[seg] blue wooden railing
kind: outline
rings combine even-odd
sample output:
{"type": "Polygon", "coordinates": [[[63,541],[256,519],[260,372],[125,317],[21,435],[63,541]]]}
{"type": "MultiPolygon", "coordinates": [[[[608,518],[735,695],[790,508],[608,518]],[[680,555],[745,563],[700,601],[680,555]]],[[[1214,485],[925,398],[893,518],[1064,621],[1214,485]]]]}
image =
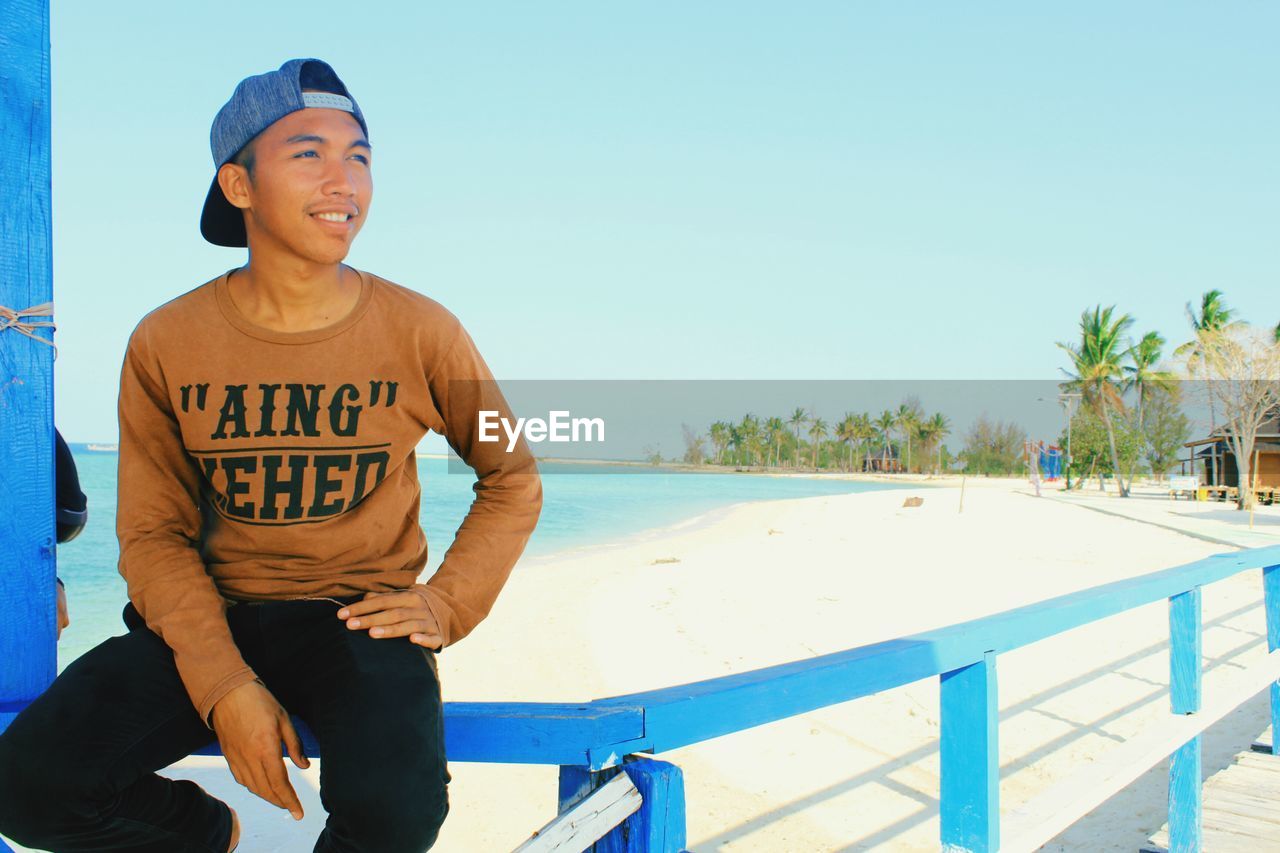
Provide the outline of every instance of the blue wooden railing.
{"type": "MultiPolygon", "coordinates": [[[[738,674],[581,703],[445,703],[446,751],[451,761],[548,764],[560,766],[559,803],[562,812],[620,772],[626,772],[644,795],[644,806],[600,842],[596,850],[680,851],[685,845],[683,780],[678,767],[643,754],[660,753],[933,677],[939,678],[941,705],[940,845],[948,851],[995,851],[1000,847],[997,664],[999,654],[1128,610],[1168,599],[1170,621],[1171,713],[1192,714],[1201,707],[1201,587],[1248,570],[1262,570],[1268,651],[1280,648],[1280,545],[1213,556],[1185,565],[1097,587],[936,630],[738,674]]],[[[1170,851],[1196,851],[1200,845],[1201,801],[1199,734],[1174,749],[1169,781],[1170,851]]],[[[1280,685],[1270,686],[1272,730],[1280,732],[1280,685]]],[[[304,722],[294,719],[309,756],[319,757],[318,746],[304,722]]],[[[197,754],[219,755],[216,741],[197,754]]]]}
{"type": "MultiPolygon", "coordinates": [[[[1089,589],[943,628],[758,670],[581,703],[517,702],[445,702],[445,748],[450,760],[559,765],[559,812],[624,771],[644,794],[644,806],[598,843],[596,850],[682,850],[685,846],[684,782],[678,767],[642,754],[664,752],[929,678],[941,679],[941,846],[947,850],[1000,850],[1000,780],[996,667],[999,654],[1122,612],[1167,598],[1170,618],[1170,711],[1183,716],[1201,709],[1201,587],[1249,570],[1262,570],[1268,652],[1280,647],[1280,545],[1213,556],[1171,569],[1089,589]]],[[[1197,733],[1175,749],[1169,776],[1169,850],[1198,850],[1201,833],[1201,740],[1197,733]]],[[[319,757],[319,746],[303,721],[294,719],[310,757],[319,757]]],[[[1280,686],[1271,682],[1271,722],[1280,732],[1280,686]]],[[[199,754],[220,754],[216,741],[199,754]]]]}
{"type": "MultiPolygon", "coordinates": [[[[1201,705],[1201,587],[1247,570],[1261,569],[1264,577],[1264,608],[1269,652],[1280,648],[1280,545],[1212,556],[1186,565],[1093,588],[948,627],[803,660],[677,686],[579,703],[446,703],[446,749],[451,761],[559,764],[561,812],[622,770],[644,791],[651,791],[643,808],[606,839],[598,849],[682,850],[685,842],[683,789],[678,767],[639,754],[660,753],[933,677],[939,677],[941,700],[941,845],[946,850],[989,851],[999,850],[1000,818],[998,747],[997,659],[1003,653],[1127,610],[1168,599],[1170,611],[1171,712],[1193,714],[1201,705]]],[[[1170,770],[1170,850],[1199,850],[1201,816],[1200,738],[1197,734],[1176,750],[1170,770]]],[[[1280,686],[1271,684],[1271,719],[1280,732],[1280,686]]],[[[301,721],[295,720],[310,756],[318,756],[318,746],[301,721]]],[[[201,753],[218,754],[216,742],[201,753]]]]}

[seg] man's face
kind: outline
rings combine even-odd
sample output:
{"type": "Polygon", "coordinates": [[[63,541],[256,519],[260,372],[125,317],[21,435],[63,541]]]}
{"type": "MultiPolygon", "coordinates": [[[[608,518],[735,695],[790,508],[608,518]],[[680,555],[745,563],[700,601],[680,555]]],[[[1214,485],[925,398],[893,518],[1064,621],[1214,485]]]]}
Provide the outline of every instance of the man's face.
{"type": "Polygon", "coordinates": [[[244,167],[229,163],[220,168],[218,177],[224,193],[232,204],[246,210],[246,228],[251,249],[268,245],[317,263],[334,264],[345,258],[355,237],[365,221],[372,198],[371,152],[356,117],[346,111],[327,108],[305,108],[281,118],[257,136],[252,144],[254,164],[252,181],[244,167]]]}

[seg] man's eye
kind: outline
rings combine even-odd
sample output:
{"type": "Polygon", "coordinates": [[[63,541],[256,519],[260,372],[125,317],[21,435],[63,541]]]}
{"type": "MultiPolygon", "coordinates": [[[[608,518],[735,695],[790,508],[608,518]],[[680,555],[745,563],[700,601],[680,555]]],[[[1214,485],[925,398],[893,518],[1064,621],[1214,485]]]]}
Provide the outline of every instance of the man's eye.
{"type": "Polygon", "coordinates": [[[352,155],[368,166],[369,160],[365,155],[358,154],[356,155],[352,155]]]}
{"type": "Polygon", "coordinates": [[[294,157],[300,157],[304,155],[311,154],[318,154],[313,150],[308,150],[301,152],[294,157]]]}

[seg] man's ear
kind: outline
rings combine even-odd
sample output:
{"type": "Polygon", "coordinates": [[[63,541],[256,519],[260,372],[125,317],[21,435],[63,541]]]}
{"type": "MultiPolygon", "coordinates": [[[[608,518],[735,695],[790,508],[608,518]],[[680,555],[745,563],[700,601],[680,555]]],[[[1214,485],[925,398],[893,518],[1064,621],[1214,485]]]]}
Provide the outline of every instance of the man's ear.
{"type": "Polygon", "coordinates": [[[250,184],[246,168],[234,163],[226,163],[218,170],[217,179],[220,187],[224,195],[233,206],[243,209],[250,207],[250,184]]]}

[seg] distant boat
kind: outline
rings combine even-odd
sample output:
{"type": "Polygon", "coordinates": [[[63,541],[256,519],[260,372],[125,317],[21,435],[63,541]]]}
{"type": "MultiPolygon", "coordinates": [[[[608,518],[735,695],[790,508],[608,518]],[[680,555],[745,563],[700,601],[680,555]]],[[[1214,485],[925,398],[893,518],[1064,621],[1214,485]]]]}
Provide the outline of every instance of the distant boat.
{"type": "Polygon", "coordinates": [[[90,451],[118,452],[118,444],[88,443],[85,448],[90,451]]]}

